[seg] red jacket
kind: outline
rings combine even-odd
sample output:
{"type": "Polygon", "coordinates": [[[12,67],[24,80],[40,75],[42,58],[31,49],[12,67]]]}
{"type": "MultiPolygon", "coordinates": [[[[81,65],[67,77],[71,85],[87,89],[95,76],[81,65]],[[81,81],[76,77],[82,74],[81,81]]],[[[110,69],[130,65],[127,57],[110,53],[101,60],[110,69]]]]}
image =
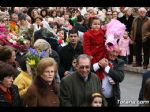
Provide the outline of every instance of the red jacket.
{"type": "MultiPolygon", "coordinates": [[[[86,54],[93,57],[92,61],[92,65],[93,64],[97,62],[101,59],[105,57],[106,57],[106,53],[107,53],[105,46],[105,41],[104,39],[105,31],[104,31],[101,29],[100,29],[97,31],[91,29],[89,30],[86,32],[85,31],[83,38],[84,36],[83,46],[83,50],[84,54],[86,54]]],[[[98,76],[101,81],[103,77],[103,71],[98,70],[96,73],[98,76]]]]}
{"type": "Polygon", "coordinates": [[[105,42],[104,38],[105,32],[102,30],[101,29],[97,31],[91,29],[89,30],[88,31],[84,33],[83,49],[84,54],[86,54],[90,56],[93,56],[92,63],[93,64],[97,62],[101,59],[105,57],[106,57],[106,53],[105,42]]]}

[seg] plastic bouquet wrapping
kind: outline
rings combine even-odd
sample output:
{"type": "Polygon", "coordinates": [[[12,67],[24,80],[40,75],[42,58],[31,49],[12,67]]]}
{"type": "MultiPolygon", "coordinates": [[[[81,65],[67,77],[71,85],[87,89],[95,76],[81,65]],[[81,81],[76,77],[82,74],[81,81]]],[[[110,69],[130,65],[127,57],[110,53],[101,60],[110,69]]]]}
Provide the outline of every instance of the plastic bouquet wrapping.
{"type": "Polygon", "coordinates": [[[7,45],[14,46],[12,47],[19,49],[17,48],[21,48],[25,46],[26,41],[25,37],[28,36],[30,36],[32,38],[33,31],[31,30],[33,29],[28,29],[25,31],[21,33],[18,32],[20,31],[16,29],[18,29],[15,23],[13,22],[8,25],[10,26],[3,25],[5,24],[0,24],[0,40],[2,45],[7,45]]]}
{"type": "Polygon", "coordinates": [[[5,24],[0,24],[0,32],[3,33],[7,32],[7,30],[5,24]]]}
{"type": "Polygon", "coordinates": [[[37,51],[36,49],[30,48],[29,49],[27,54],[26,55],[27,59],[26,63],[27,61],[27,66],[29,67],[31,71],[28,73],[31,73],[34,78],[36,75],[36,71],[37,65],[41,59],[45,57],[47,52],[45,51],[37,51]]]}
{"type": "Polygon", "coordinates": [[[115,19],[112,19],[106,26],[106,42],[105,43],[107,50],[112,51],[114,48],[115,47],[117,46],[117,40],[123,37],[126,27],[124,24],[119,21],[115,19]]]}
{"type": "Polygon", "coordinates": [[[15,22],[12,21],[10,22],[8,27],[9,31],[10,32],[14,34],[18,34],[19,32],[19,28],[15,22]]]}

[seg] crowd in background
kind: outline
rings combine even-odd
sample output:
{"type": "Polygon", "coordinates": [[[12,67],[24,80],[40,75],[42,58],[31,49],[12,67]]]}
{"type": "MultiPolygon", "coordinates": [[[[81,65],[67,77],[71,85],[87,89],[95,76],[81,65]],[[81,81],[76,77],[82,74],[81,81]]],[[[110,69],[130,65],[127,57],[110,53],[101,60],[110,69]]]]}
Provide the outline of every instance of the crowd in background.
{"type": "MultiPolygon", "coordinates": [[[[149,20],[150,12],[149,7],[73,7],[0,7],[0,106],[27,106],[25,107],[34,106],[101,106],[119,106],[116,101],[120,99],[120,93],[121,95],[119,84],[124,80],[124,67],[128,64],[133,64],[133,67],[137,67],[141,66],[145,69],[147,69],[149,64],[150,46],[149,48],[150,40],[150,18],[149,20]],[[126,27],[122,37],[117,40],[117,46],[108,49],[105,44],[107,36],[106,37],[107,25],[113,20],[117,20],[126,27]],[[31,52],[35,55],[39,53],[38,57],[33,57],[35,60],[27,60],[31,57],[28,57],[31,52]],[[38,63],[34,61],[38,59],[38,63]],[[36,65],[36,67],[32,67],[32,65],[36,65]],[[135,64],[134,61],[134,55],[135,57],[135,64]]],[[[150,100],[149,91],[147,90],[144,91],[140,100],[150,100]]],[[[114,38],[119,36],[114,35],[114,38]]]]}

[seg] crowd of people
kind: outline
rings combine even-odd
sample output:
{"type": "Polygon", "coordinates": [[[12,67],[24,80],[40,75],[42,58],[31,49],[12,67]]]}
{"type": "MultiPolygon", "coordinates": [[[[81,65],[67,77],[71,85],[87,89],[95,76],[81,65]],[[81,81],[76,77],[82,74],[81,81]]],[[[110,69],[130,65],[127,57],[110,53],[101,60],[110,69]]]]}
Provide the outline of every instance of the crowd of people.
{"type": "MultiPolygon", "coordinates": [[[[27,107],[50,106],[84,107],[90,106],[91,107],[119,107],[118,100],[120,100],[121,95],[120,86],[119,84],[123,81],[125,76],[124,71],[124,67],[128,64],[133,64],[133,67],[143,66],[143,69],[147,69],[149,64],[150,46],[149,48],[150,40],[150,23],[149,14],[150,12],[148,7],[101,7],[0,7],[0,106],[23,106],[27,107]],[[136,58],[136,63],[133,63],[134,59],[133,60],[134,55],[136,58]]],[[[150,93],[149,88],[150,82],[147,77],[143,82],[139,97],[139,100],[150,100],[150,93]]]]}

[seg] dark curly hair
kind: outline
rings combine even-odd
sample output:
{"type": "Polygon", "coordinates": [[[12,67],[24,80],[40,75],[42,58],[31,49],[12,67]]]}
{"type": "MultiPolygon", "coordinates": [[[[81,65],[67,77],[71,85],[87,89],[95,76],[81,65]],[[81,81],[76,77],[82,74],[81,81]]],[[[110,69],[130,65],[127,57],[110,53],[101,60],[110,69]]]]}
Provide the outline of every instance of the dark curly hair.
{"type": "Polygon", "coordinates": [[[40,14],[42,17],[46,17],[48,15],[48,11],[47,8],[45,8],[41,10],[40,14]],[[43,12],[45,11],[47,13],[44,15],[41,13],[43,12]]]}
{"type": "Polygon", "coordinates": [[[9,59],[10,59],[12,55],[12,51],[14,51],[16,50],[12,47],[7,45],[5,46],[1,46],[0,49],[0,61],[4,61],[5,62],[9,59]]]}
{"type": "Polygon", "coordinates": [[[13,76],[14,77],[16,73],[14,67],[7,63],[0,61],[0,81],[3,81],[4,78],[8,76],[13,76]]]}

